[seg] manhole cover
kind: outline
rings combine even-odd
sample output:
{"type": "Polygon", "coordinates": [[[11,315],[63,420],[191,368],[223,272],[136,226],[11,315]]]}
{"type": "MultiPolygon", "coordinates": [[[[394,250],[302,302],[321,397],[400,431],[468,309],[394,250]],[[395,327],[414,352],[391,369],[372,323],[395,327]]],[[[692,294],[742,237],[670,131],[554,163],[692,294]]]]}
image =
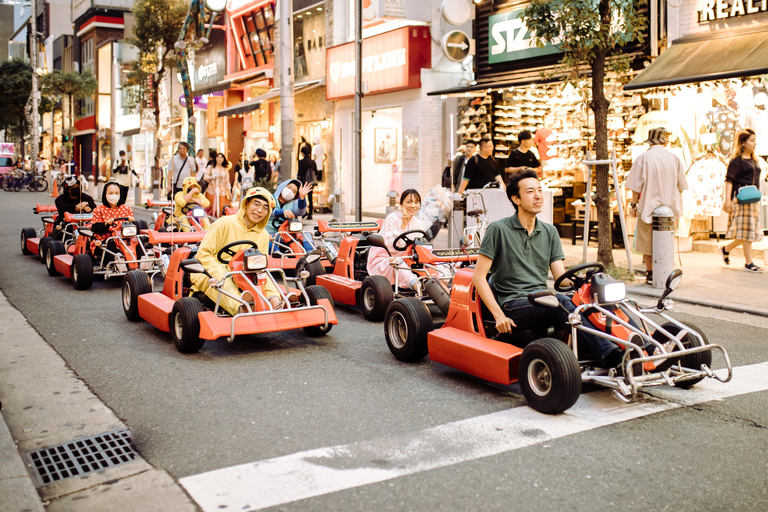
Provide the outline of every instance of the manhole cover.
{"type": "Polygon", "coordinates": [[[136,458],[137,453],[131,439],[129,429],[118,430],[84,438],[27,453],[26,458],[33,468],[35,477],[38,485],[44,485],[68,478],[130,462],[136,458]]]}

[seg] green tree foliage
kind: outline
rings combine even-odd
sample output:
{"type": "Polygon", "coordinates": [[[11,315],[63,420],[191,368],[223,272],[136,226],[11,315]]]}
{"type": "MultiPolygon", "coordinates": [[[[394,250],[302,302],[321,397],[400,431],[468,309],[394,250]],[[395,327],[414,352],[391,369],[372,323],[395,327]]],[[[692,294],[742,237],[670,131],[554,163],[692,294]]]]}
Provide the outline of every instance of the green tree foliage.
{"type": "Polygon", "coordinates": [[[88,71],[82,74],[75,71],[64,72],[59,70],[55,70],[42,76],[39,83],[42,94],[58,101],[65,97],[68,98],[69,109],[68,116],[70,130],[74,122],[74,101],[84,99],[94,95],[98,87],[98,83],[95,77],[88,71]]]}
{"type": "MultiPolygon", "coordinates": [[[[605,79],[608,66],[619,74],[627,72],[629,61],[625,56],[611,56],[616,49],[633,42],[643,40],[643,32],[647,25],[647,18],[638,12],[638,8],[646,4],[646,0],[533,0],[525,10],[522,17],[526,25],[531,31],[534,43],[540,47],[549,44],[557,45],[563,53],[558,71],[563,74],[565,81],[575,84],[587,73],[591,75],[591,100],[589,104],[595,119],[595,139],[596,159],[601,160],[608,159],[607,120],[609,102],[605,94],[605,79]]],[[[595,203],[598,214],[598,260],[607,266],[613,264],[612,247],[612,235],[609,220],[610,199],[608,182],[609,166],[603,165],[596,168],[596,194],[595,203]]]]}
{"type": "MultiPolygon", "coordinates": [[[[25,108],[32,91],[32,67],[21,59],[13,59],[0,64],[0,115],[0,129],[5,130],[8,139],[22,140],[27,132],[25,108]]],[[[39,103],[38,111],[41,115],[52,110],[54,105],[53,101],[44,95],[39,103]]]]}

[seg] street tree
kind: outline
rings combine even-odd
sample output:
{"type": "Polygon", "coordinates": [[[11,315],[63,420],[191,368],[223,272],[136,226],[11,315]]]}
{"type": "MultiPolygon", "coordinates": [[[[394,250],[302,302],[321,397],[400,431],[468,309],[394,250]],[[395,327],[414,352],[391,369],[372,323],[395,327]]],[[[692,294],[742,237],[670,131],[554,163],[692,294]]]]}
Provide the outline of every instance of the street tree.
{"type": "Polygon", "coordinates": [[[95,94],[99,83],[90,71],[82,73],[75,71],[70,71],[66,72],[59,70],[55,70],[42,76],[39,81],[41,93],[45,96],[60,101],[65,98],[67,99],[67,114],[64,118],[66,122],[63,130],[66,135],[71,136],[73,131],[75,116],[75,112],[74,105],[76,100],[80,100],[91,97],[95,94]]]}
{"type": "MultiPolygon", "coordinates": [[[[577,85],[587,72],[591,77],[591,99],[588,105],[594,114],[596,159],[608,160],[608,144],[607,121],[609,102],[605,94],[605,82],[607,71],[611,69],[621,76],[629,69],[629,60],[626,56],[616,55],[616,50],[635,41],[642,41],[648,19],[637,9],[645,4],[646,0],[532,0],[522,15],[525,24],[531,32],[533,42],[541,48],[550,43],[558,46],[563,55],[556,72],[567,82],[577,85]]],[[[598,165],[595,172],[596,190],[595,204],[598,216],[598,261],[607,266],[613,265],[612,244],[612,234],[609,218],[610,210],[609,165],[598,165]]],[[[591,185],[587,183],[587,190],[591,190],[591,185]]]]}
{"type": "Polygon", "coordinates": [[[138,60],[126,77],[126,85],[133,86],[137,93],[137,104],[140,114],[145,109],[151,110],[155,125],[156,143],[153,170],[153,182],[158,183],[160,179],[160,160],[162,145],[160,134],[161,123],[160,112],[160,90],[169,68],[173,68],[175,61],[174,44],[185,20],[188,4],[183,0],[136,0],[133,6],[134,21],[133,30],[133,37],[127,38],[127,42],[138,50],[138,60]]]}
{"type": "MultiPolygon", "coordinates": [[[[23,142],[28,132],[25,109],[30,98],[32,90],[32,69],[29,64],[20,59],[16,58],[0,63],[0,108],[0,129],[5,131],[7,139],[23,142]]],[[[52,111],[53,102],[44,94],[37,109],[39,114],[52,111]]],[[[21,154],[24,154],[24,145],[21,143],[21,154]]]]}

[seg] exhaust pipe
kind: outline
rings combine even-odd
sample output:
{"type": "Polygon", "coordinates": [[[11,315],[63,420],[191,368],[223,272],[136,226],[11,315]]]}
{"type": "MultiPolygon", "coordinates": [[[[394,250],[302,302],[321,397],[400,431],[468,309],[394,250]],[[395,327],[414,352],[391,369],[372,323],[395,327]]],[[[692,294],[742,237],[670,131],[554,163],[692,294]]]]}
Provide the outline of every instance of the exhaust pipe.
{"type": "Polygon", "coordinates": [[[450,303],[450,295],[446,288],[438,279],[433,277],[424,282],[424,291],[433,301],[436,306],[441,310],[443,314],[447,315],[450,303]]]}

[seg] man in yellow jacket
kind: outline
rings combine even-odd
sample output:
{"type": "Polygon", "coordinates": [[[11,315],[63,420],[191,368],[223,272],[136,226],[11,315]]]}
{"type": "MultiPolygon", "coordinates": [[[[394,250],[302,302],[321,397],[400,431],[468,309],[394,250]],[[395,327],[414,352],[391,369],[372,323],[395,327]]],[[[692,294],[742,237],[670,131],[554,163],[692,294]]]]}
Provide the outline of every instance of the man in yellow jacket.
{"type": "MultiPolygon", "coordinates": [[[[235,241],[246,240],[254,242],[261,253],[268,254],[269,236],[265,228],[275,205],[274,197],[269,191],[261,187],[255,187],[249,189],[243,197],[237,214],[222,217],[212,224],[206,233],[195,258],[201,262],[212,278],[219,282],[228,271],[228,266],[219,262],[216,256],[219,250],[226,245],[235,241]]],[[[210,286],[208,277],[203,274],[192,274],[193,291],[202,291],[215,302],[219,296],[218,291],[210,286]]],[[[280,308],[281,296],[273,283],[269,278],[264,288],[264,293],[273,308],[280,308]]],[[[239,312],[241,304],[232,298],[221,294],[220,305],[233,316],[239,312]]],[[[241,293],[232,279],[228,278],[222,288],[236,297],[241,293]]]]}
{"type": "MultiPolygon", "coordinates": [[[[174,197],[175,206],[174,215],[177,219],[183,217],[190,215],[194,208],[199,206],[204,209],[210,207],[210,201],[201,192],[199,183],[195,177],[191,176],[183,179],[183,187],[182,191],[176,193],[174,197]]],[[[185,218],[180,221],[181,231],[190,231],[190,224],[185,218]]]]}

